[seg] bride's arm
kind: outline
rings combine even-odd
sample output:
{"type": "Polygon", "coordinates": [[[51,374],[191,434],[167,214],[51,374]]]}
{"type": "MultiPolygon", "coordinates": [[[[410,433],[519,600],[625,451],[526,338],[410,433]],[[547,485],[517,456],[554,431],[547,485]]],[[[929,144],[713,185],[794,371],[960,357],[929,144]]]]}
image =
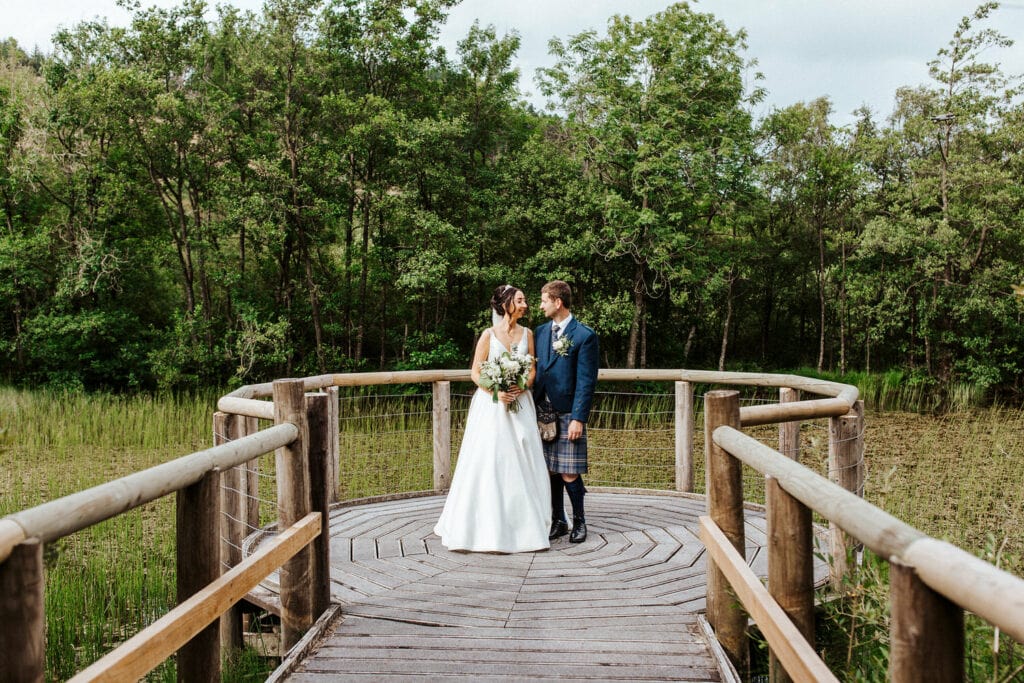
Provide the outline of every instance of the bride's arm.
{"type": "Polygon", "coordinates": [[[471,368],[471,377],[473,382],[479,387],[481,364],[487,360],[489,349],[489,340],[490,330],[488,329],[482,333],[477,343],[471,368]]]}

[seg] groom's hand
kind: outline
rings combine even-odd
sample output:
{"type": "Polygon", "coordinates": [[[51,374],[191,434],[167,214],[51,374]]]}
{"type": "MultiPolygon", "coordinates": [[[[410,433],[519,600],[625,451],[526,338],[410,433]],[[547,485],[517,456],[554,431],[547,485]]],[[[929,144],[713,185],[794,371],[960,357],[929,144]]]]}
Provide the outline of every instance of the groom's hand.
{"type": "Polygon", "coordinates": [[[567,436],[570,441],[574,441],[581,437],[583,432],[583,423],[578,420],[572,420],[569,424],[567,436]]]}

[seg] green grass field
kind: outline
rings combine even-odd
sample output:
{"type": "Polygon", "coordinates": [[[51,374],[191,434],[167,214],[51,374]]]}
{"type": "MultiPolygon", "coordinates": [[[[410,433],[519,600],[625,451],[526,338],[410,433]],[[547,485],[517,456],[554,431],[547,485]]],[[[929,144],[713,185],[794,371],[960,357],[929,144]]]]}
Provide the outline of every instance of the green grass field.
{"type": "MultiPolygon", "coordinates": [[[[1024,567],[1024,410],[991,409],[935,415],[869,411],[866,422],[866,499],[927,533],[950,541],[1021,576],[1024,567]]],[[[0,516],[211,446],[211,421],[215,397],[130,397],[55,395],[0,388],[0,516]]],[[[167,611],[174,598],[174,496],[168,497],[48,546],[47,553],[48,679],[64,680],[167,611]]],[[[341,467],[338,492],[344,499],[431,488],[432,466],[429,393],[400,396],[349,395],[341,397],[341,467]]],[[[591,423],[591,484],[673,489],[674,455],[673,409],[671,396],[612,393],[599,395],[591,423]]],[[[868,593],[884,595],[884,586],[878,581],[851,590],[851,599],[834,603],[842,642],[839,666],[878,634],[867,637],[868,593]],[[848,628],[845,614],[860,609],[852,621],[860,627],[848,628]]],[[[1009,680],[1021,649],[1004,638],[999,652],[973,652],[972,659],[996,659],[972,672],[971,680],[1009,680]]],[[[824,474],[828,431],[825,420],[805,424],[802,430],[802,462],[824,474]]],[[[453,386],[453,457],[457,451],[467,400],[468,385],[453,386]]],[[[884,670],[870,676],[877,649],[864,648],[864,668],[847,663],[848,680],[884,680],[884,670]]],[[[763,484],[755,471],[745,472],[746,498],[763,501],[763,484]]],[[[272,517],[273,477],[261,477],[264,519],[272,517]]],[[[703,491],[703,436],[698,419],[695,483],[703,491]]],[[[231,680],[259,680],[259,666],[231,671],[231,680]]],[[[991,629],[968,623],[981,646],[992,641],[991,629]]],[[[151,674],[151,680],[174,680],[172,660],[151,674]]],[[[762,426],[751,433],[775,446],[777,430],[762,426]]],[[[264,474],[272,473],[272,455],[261,464],[264,474]]],[[[746,401],[765,400],[749,394],[746,401]]]]}

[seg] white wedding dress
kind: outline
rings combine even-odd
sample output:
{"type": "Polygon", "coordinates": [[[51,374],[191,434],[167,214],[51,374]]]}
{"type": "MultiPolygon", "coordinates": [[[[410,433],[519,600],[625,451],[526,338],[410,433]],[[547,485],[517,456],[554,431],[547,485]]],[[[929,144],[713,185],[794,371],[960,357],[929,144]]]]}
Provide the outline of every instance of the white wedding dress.
{"type": "MultiPolygon", "coordinates": [[[[513,553],[542,550],[550,547],[548,536],[551,516],[550,483],[538,430],[533,396],[528,390],[517,399],[520,405],[519,412],[507,411],[505,403],[494,403],[490,393],[478,389],[473,395],[452,483],[441,515],[433,530],[449,550],[513,553]]],[[[491,332],[488,360],[495,360],[505,349],[491,332]]],[[[528,331],[524,330],[523,338],[517,346],[522,354],[528,353],[528,331]]]]}

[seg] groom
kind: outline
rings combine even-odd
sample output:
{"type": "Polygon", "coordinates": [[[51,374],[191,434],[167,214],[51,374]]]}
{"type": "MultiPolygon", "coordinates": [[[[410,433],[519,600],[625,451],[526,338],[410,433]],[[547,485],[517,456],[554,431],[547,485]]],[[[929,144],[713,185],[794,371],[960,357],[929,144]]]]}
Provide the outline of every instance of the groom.
{"type": "Polygon", "coordinates": [[[583,542],[587,536],[584,509],[584,496],[586,492],[581,475],[588,471],[586,425],[590,412],[598,375],[599,348],[597,335],[592,329],[578,322],[571,313],[572,295],[569,284],[556,280],[547,283],[541,290],[541,309],[549,321],[541,325],[535,332],[537,371],[533,390],[539,413],[554,411],[557,415],[557,437],[552,441],[545,441],[543,447],[551,482],[552,524],[548,539],[552,540],[570,533],[565,515],[563,490],[568,492],[573,510],[573,526],[569,540],[573,543],[583,542]]]}

